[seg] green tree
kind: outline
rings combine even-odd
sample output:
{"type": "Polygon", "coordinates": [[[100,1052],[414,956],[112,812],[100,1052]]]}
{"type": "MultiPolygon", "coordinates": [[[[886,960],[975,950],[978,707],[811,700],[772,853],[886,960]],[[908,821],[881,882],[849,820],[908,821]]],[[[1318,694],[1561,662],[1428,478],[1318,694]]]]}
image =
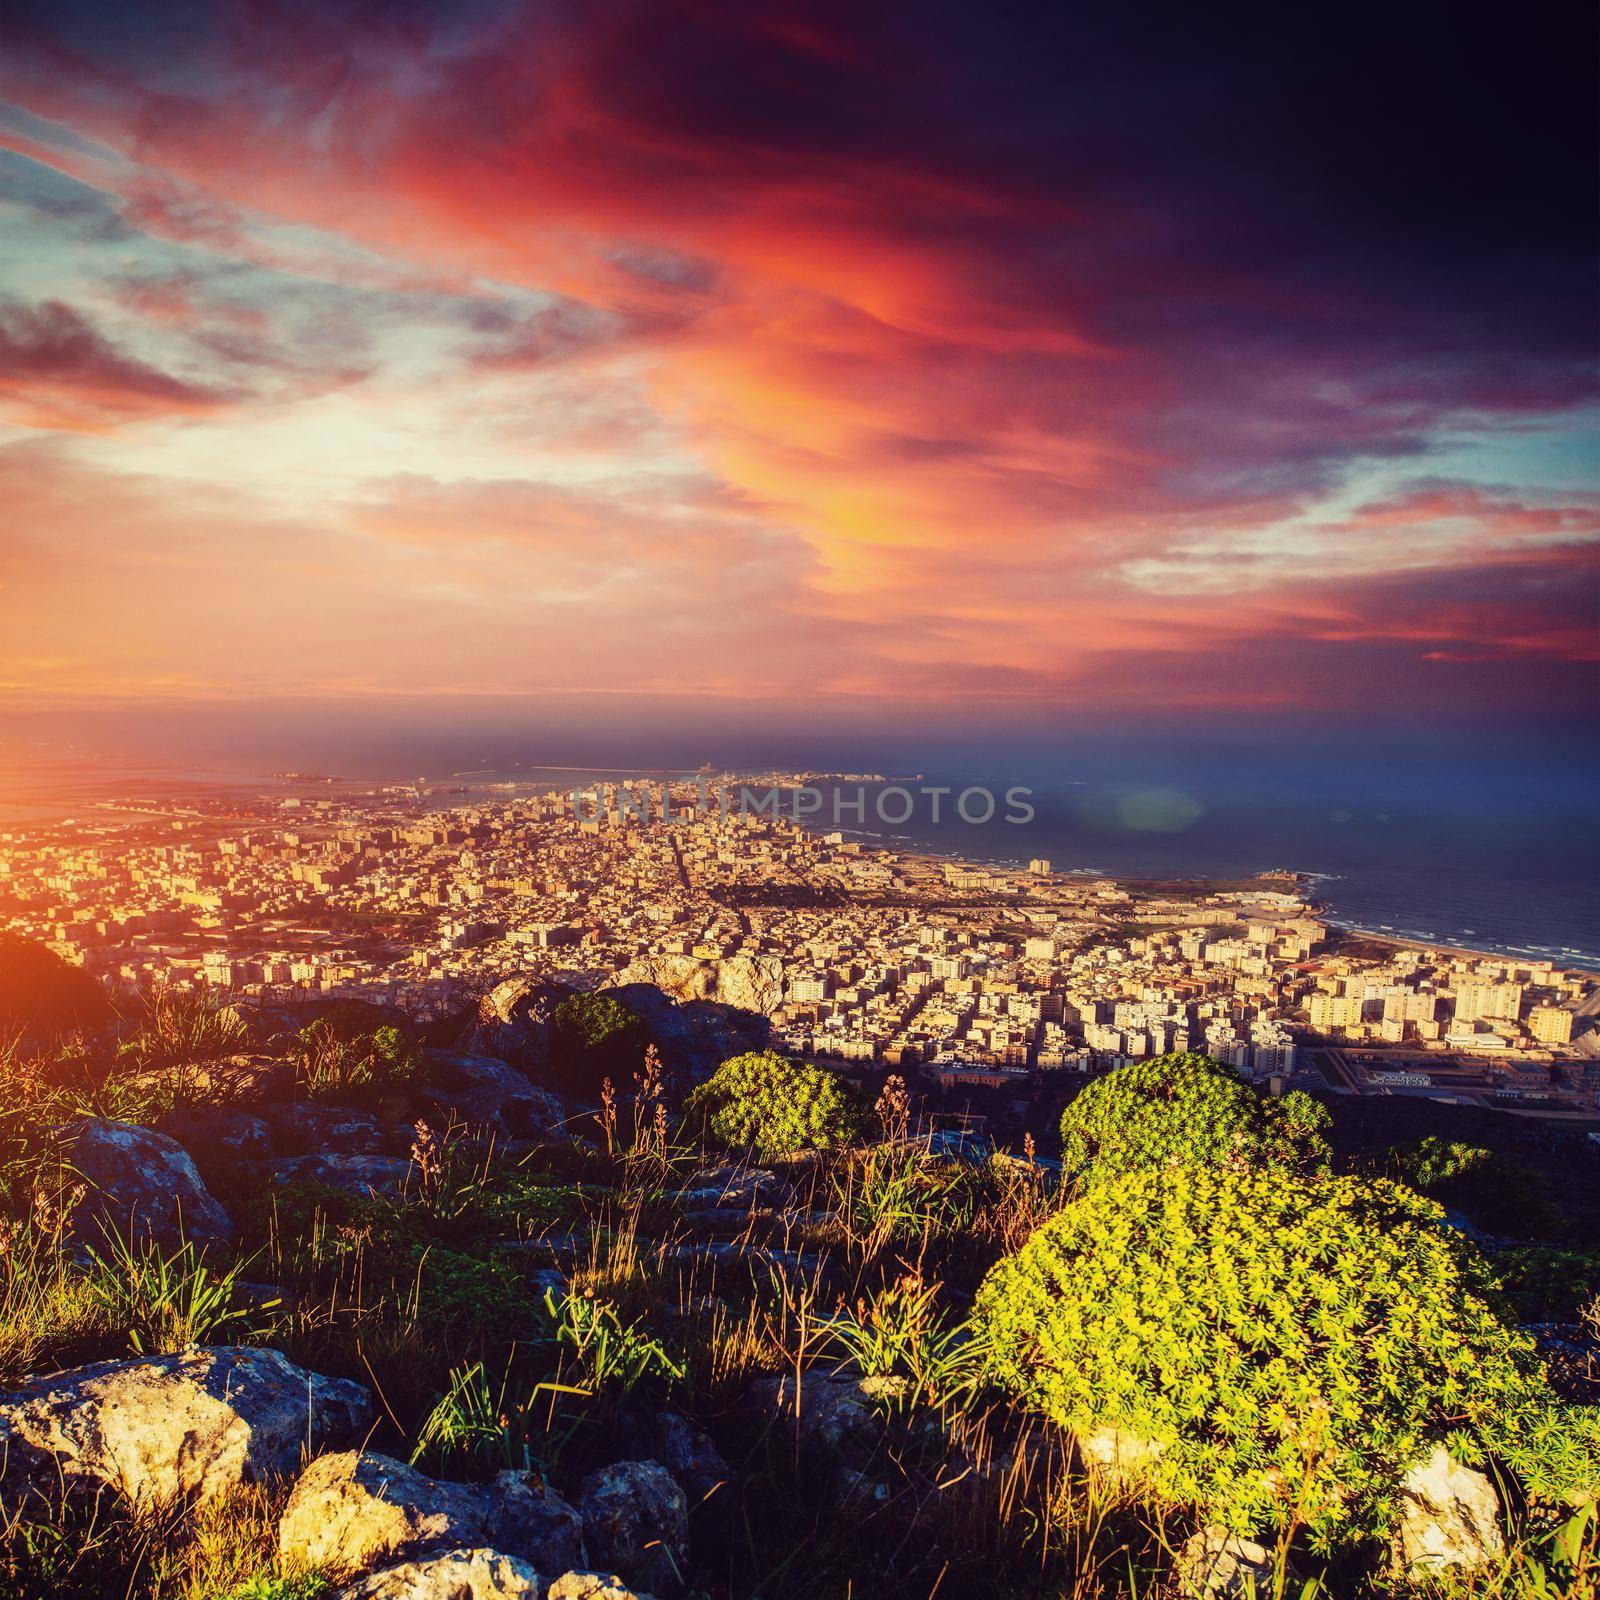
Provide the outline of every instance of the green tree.
{"type": "Polygon", "coordinates": [[[859,1134],[867,1119],[866,1100],[838,1074],[767,1051],[745,1053],[727,1060],[687,1098],[684,1113],[710,1140],[731,1148],[752,1148],[761,1158],[844,1145],[859,1134]]]}
{"type": "Polygon", "coordinates": [[[651,1037],[645,1023],[632,1009],[608,994],[598,993],[577,993],[564,997],[555,1008],[552,1020],[552,1061],[558,1073],[576,1087],[597,1093],[606,1077],[622,1088],[640,1068],[651,1037]]]}
{"type": "Polygon", "coordinates": [[[1349,1177],[1295,1181],[1271,1170],[1179,1167],[1138,1172],[1088,1188],[987,1275],[973,1315],[999,1383],[1077,1434],[1109,1426],[1149,1446],[1140,1469],[1163,1498],[1197,1507],[1240,1532],[1261,1532],[1297,1520],[1323,1541],[1338,1533],[1381,1534],[1393,1523],[1400,1477],[1440,1442],[1463,1462],[1481,1464],[1491,1453],[1542,1495],[1594,1483],[1600,1464],[1600,1412],[1558,1406],[1529,1338],[1499,1320],[1494,1280],[1478,1251],[1444,1224],[1441,1208],[1394,1183],[1349,1177]]]}
{"type": "Polygon", "coordinates": [[[1229,1068],[1199,1053],[1175,1053],[1128,1064],[1089,1084],[1067,1107],[1061,1120],[1063,1175],[1080,1183],[1101,1181],[1144,1168],[1188,1165],[1267,1166],[1300,1172],[1325,1166],[1329,1154],[1324,1132],[1331,1120],[1325,1108],[1299,1091],[1279,1098],[1264,1097],[1229,1068]]]}
{"type": "Polygon", "coordinates": [[[66,961],[42,944],[11,933],[0,933],[0,1035],[59,1033],[82,1027],[97,1027],[110,1019],[111,1009],[106,992],[92,975],[66,961]]]}

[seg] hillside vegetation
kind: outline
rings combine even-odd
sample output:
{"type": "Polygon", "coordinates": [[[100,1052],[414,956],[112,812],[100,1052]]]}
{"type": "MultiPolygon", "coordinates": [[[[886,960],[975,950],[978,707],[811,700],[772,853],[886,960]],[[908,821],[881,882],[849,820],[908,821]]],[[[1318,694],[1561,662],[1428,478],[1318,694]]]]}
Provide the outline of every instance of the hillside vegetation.
{"type": "Polygon", "coordinates": [[[0,1062],[0,1595],[195,1600],[680,1597],[1091,1597],[1203,1594],[1538,1597],[1594,1593],[1599,1449],[1593,1259],[1574,1249],[1474,1243],[1424,1194],[1482,1166],[1473,1156],[1428,1148],[1341,1162],[1325,1108],[1301,1096],[1273,1102],[1202,1056],[1142,1062],[1092,1083],[1066,1108],[1061,1171],[1023,1155],[944,1158],[898,1078],[870,1105],[831,1073],[760,1050],[694,1055],[666,1007],[646,1021],[624,991],[580,998],[520,983],[442,1046],[385,1012],[228,1013],[169,996],[96,1033],[7,1048],[0,1062]]]}

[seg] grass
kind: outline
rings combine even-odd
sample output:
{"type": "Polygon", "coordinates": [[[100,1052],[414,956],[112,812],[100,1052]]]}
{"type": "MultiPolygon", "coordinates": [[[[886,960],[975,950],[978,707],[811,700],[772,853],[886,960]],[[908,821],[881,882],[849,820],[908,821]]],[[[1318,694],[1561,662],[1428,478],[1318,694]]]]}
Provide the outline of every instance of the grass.
{"type": "MultiPolygon", "coordinates": [[[[1058,1201],[1053,1180],[1030,1160],[948,1160],[901,1122],[885,1141],[785,1166],[794,1194],[788,1206],[728,1205],[691,1223],[680,1195],[726,1161],[687,1142],[642,1093],[582,1143],[563,1136],[512,1157],[465,1127],[421,1130],[404,1194],[379,1201],[308,1183],[229,1198],[242,1233],[238,1254],[222,1258],[109,1238],[86,1257],[61,1232],[72,1175],[51,1164],[46,1128],[109,1099],[80,1061],[29,1061],[0,1051],[0,1191],[7,1248],[0,1252],[0,1384],[90,1360],[214,1341],[269,1343],[311,1369],[368,1384],[381,1417],[371,1445],[441,1475],[482,1479],[505,1467],[538,1471],[565,1492],[596,1467],[648,1446],[663,1411],[675,1411],[708,1432],[731,1467],[726,1481],[691,1507],[693,1566],[662,1600],[840,1600],[859,1595],[1094,1600],[1167,1594],[1173,1556],[1197,1522],[1082,1470],[1064,1436],[991,1391],[965,1316],[985,1268],[1027,1237],[1058,1201]],[[888,1378],[880,1421],[834,1449],[757,1402],[760,1380],[788,1374],[804,1387],[837,1373],[888,1378]],[[263,1306],[241,1290],[246,1278],[278,1286],[278,1303],[263,1306]],[[535,1275],[554,1266],[565,1277],[557,1289],[535,1275]]],[[[285,1486],[252,1487],[192,1512],[134,1513],[113,1503],[65,1509],[54,1524],[0,1525],[0,1594],[150,1600],[319,1600],[321,1578],[278,1573],[273,1533],[285,1486]]],[[[1506,1562],[1471,1579],[1405,1588],[1364,1551],[1347,1551],[1277,1585],[1282,1597],[1423,1595],[1538,1600],[1595,1591],[1595,1517],[1518,1507],[1506,1562]]],[[[234,1043],[228,1028],[173,1008],[145,1021],[136,1061],[234,1043]]],[[[311,1038],[301,1050],[347,1082],[382,1075],[365,1043],[311,1038]]]]}

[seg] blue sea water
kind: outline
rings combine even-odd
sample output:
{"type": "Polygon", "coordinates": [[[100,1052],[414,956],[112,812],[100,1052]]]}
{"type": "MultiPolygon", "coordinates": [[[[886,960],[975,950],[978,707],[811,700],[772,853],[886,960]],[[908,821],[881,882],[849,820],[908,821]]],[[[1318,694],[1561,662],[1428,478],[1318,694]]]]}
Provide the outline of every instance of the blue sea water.
{"type": "MultiPolygon", "coordinates": [[[[1152,878],[1245,876],[1280,867],[1316,875],[1315,890],[1334,922],[1385,934],[1600,967],[1600,859],[1587,789],[1562,781],[1463,782],[1446,774],[1373,774],[1312,782],[1290,774],[1223,775],[1201,771],[1091,772],[1077,778],[1012,769],[1001,773],[925,773],[902,782],[915,796],[923,786],[992,787],[998,802],[993,821],[965,822],[944,798],[938,822],[924,798],[904,823],[877,820],[875,788],[868,787],[866,821],[840,812],[843,829],[893,845],[985,861],[1014,863],[1047,857],[1055,869],[1152,878]],[[1004,790],[1025,785],[1035,816],[1025,823],[1008,823],[1004,790]]],[[[813,826],[832,827],[831,794],[813,826]]],[[[979,815],[984,804],[974,798],[967,810],[979,815]]]]}

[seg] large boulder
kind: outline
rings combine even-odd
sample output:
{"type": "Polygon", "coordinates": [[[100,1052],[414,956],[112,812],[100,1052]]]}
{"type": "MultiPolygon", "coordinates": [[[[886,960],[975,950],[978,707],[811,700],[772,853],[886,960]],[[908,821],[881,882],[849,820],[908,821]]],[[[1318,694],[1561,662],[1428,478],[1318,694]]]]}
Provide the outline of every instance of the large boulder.
{"type": "Polygon", "coordinates": [[[214,1180],[229,1177],[239,1161],[264,1159],[274,1153],[271,1127],[261,1118],[245,1111],[228,1107],[195,1107],[174,1110],[163,1115],[156,1124],[157,1130],[176,1140],[192,1157],[202,1176],[214,1180]]]}
{"type": "Polygon", "coordinates": [[[1435,1446],[1427,1460],[1411,1468],[1403,1478],[1400,1522],[1394,1536],[1394,1561],[1401,1572],[1414,1576],[1449,1570],[1471,1570],[1500,1561],[1506,1550],[1500,1523],[1501,1502],[1487,1475],[1459,1464],[1442,1445],[1435,1446]]]}
{"type": "Polygon", "coordinates": [[[208,1499],[236,1486],[285,1475],[297,1467],[303,1450],[345,1445],[360,1437],[370,1425],[374,1409],[367,1391],[357,1384],[307,1372],[273,1349],[210,1346],[159,1357],[105,1362],[40,1379],[0,1396],[0,1504],[35,1515],[56,1506],[63,1488],[70,1496],[112,1490],[138,1505],[157,1505],[182,1497],[208,1499]]]}
{"type": "Polygon", "coordinates": [[[377,1153],[385,1148],[385,1131],[377,1118],[369,1112],[349,1107],[306,1102],[292,1102],[261,1107],[259,1114],[271,1129],[275,1153],[284,1156],[377,1153]]]}
{"type": "Polygon", "coordinates": [[[492,1549],[462,1547],[399,1564],[360,1579],[338,1591],[333,1600],[545,1600],[546,1590],[543,1577],[527,1562],[492,1549]]]}
{"type": "Polygon", "coordinates": [[[1276,1574],[1274,1552],[1268,1547],[1216,1525],[1197,1530],[1185,1543],[1177,1556],[1176,1577],[1180,1593],[1188,1600],[1266,1600],[1273,1594],[1276,1574]]]}
{"type": "Polygon", "coordinates": [[[550,1585],[546,1600],[652,1600],[651,1596],[627,1586],[618,1576],[586,1571],[573,1571],[563,1575],[550,1585]]]}
{"type": "Polygon", "coordinates": [[[588,1556],[602,1566],[641,1576],[654,1572],[666,1574],[684,1567],[688,1541],[687,1497],[666,1468],[654,1461],[623,1461],[597,1471],[581,1481],[578,1498],[588,1556]]]}
{"type": "Polygon", "coordinates": [[[782,1002],[785,986],[783,961],[778,956],[736,957],[711,962],[685,955],[657,954],[637,958],[620,971],[615,981],[620,986],[652,986],[668,999],[680,1003],[709,1002],[762,1017],[770,1016],[782,1002]]]}
{"type": "Polygon", "coordinates": [[[782,1003],[785,988],[784,962],[777,956],[746,957],[740,956],[721,961],[718,965],[714,999],[723,1005],[769,1017],[782,1003]]]}
{"type": "Polygon", "coordinates": [[[278,1539],[282,1559],[355,1574],[445,1548],[485,1546],[526,1560],[543,1571],[564,1571],[579,1560],[582,1524],[579,1514],[555,1493],[537,1487],[520,1474],[504,1471],[490,1486],[437,1481],[392,1458],[368,1451],[351,1451],[314,1460],[296,1484],[280,1517],[278,1539]]]}
{"type": "Polygon", "coordinates": [[[758,1381],[751,1392],[759,1405],[797,1428],[800,1436],[810,1443],[839,1453],[850,1462],[871,1454],[883,1435],[885,1411],[905,1396],[908,1386],[905,1378],[877,1377],[860,1378],[808,1369],[797,1386],[794,1373],[758,1381]]]}
{"type": "Polygon", "coordinates": [[[531,1082],[523,1072],[499,1059],[485,1055],[429,1049],[426,1053],[429,1064],[429,1085],[420,1091],[421,1098],[446,1118],[453,1117],[469,1126],[488,1128],[508,1137],[525,1138],[544,1136],[559,1128],[572,1115],[571,1108],[558,1095],[531,1082]]]}
{"type": "Polygon", "coordinates": [[[539,1078],[548,1067],[554,1009],[567,990],[559,985],[529,977],[517,977],[503,981],[480,1000],[478,1010],[458,1041],[463,1051],[495,1057],[539,1078]]]}
{"type": "Polygon", "coordinates": [[[72,1232],[93,1247],[102,1244],[108,1227],[134,1240],[149,1239],[169,1248],[186,1239],[201,1247],[232,1245],[235,1235],[233,1224],[219,1203],[209,1194],[189,1153],[171,1136],[132,1123],[89,1117],[56,1130],[63,1157],[83,1180],[84,1189],[69,1218],[72,1232]]]}

